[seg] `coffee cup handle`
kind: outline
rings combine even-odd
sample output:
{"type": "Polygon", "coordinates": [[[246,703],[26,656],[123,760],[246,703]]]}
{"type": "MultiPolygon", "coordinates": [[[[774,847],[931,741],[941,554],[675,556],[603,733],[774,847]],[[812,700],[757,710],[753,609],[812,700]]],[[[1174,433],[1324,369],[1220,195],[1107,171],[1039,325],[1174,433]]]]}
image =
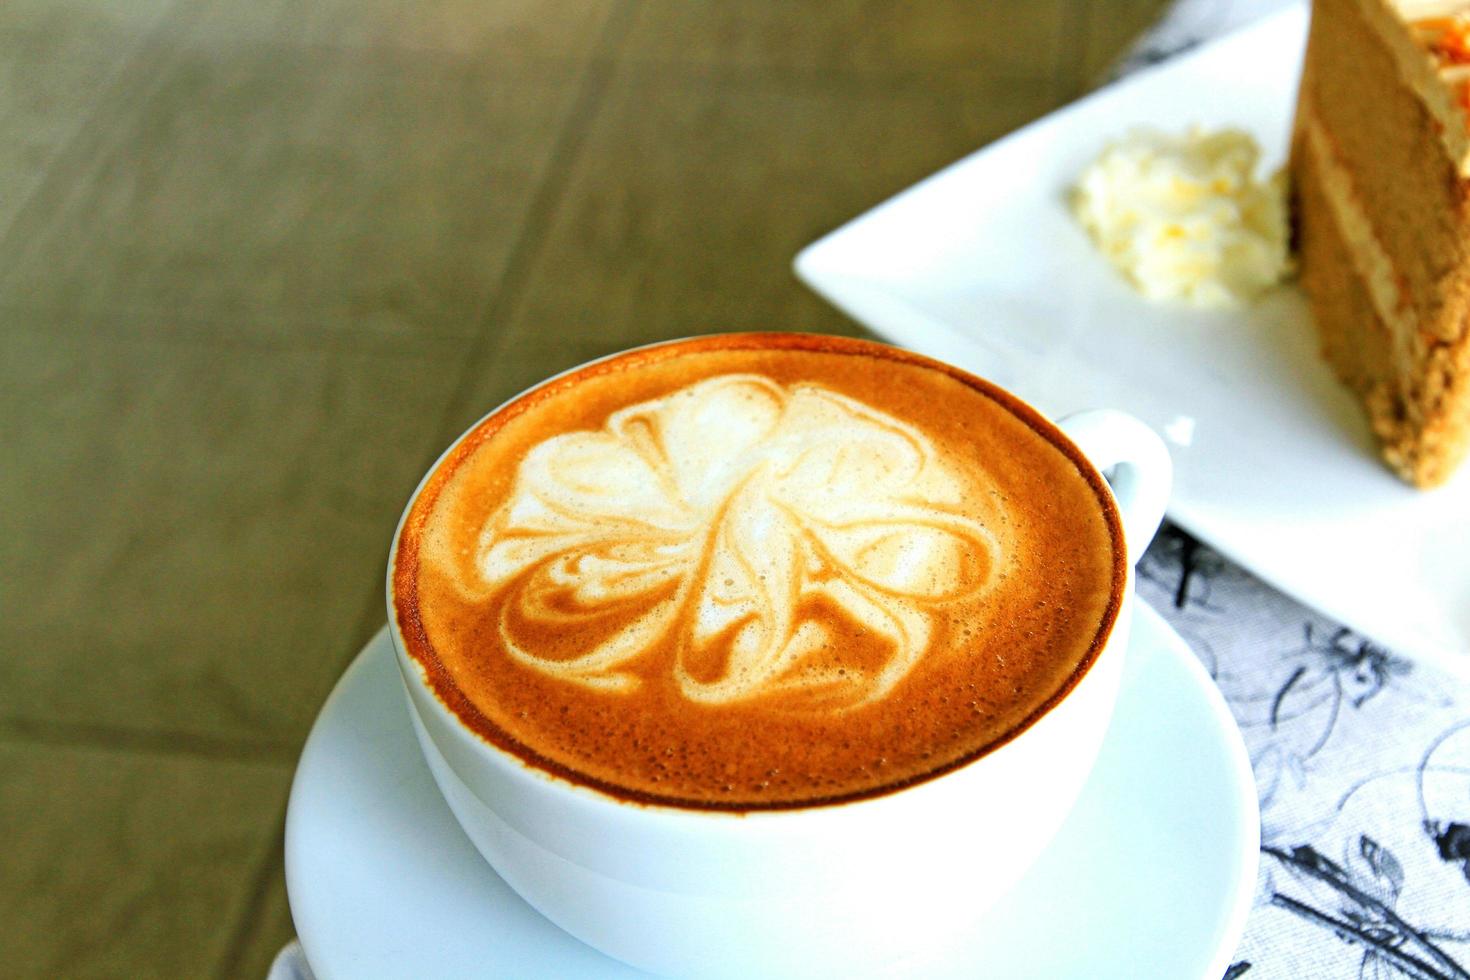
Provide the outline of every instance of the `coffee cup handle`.
{"type": "Polygon", "coordinates": [[[1058,420],[1057,425],[1082,451],[1108,482],[1120,510],[1129,563],[1136,563],[1159,527],[1169,496],[1172,483],[1172,462],[1163,441],[1148,425],[1121,411],[1102,409],[1075,413],[1058,420]]]}

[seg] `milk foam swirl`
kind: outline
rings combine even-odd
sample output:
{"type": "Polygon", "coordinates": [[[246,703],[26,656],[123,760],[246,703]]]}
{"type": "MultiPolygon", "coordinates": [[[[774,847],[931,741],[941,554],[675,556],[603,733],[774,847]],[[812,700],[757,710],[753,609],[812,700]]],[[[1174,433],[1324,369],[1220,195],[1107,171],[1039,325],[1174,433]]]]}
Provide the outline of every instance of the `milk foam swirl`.
{"type": "Polygon", "coordinates": [[[755,373],[717,376],[611,414],[601,430],[564,433],[541,441],[522,458],[509,495],[480,533],[474,562],[489,601],[499,604],[499,632],[510,657],[550,676],[609,692],[634,690],[650,670],[671,670],[679,691],[694,701],[717,705],[799,690],[827,710],[871,702],[887,694],[932,647],[936,608],[987,588],[1001,557],[997,535],[960,509],[965,496],[987,493],[983,476],[956,473],[921,430],[816,383],[783,386],[755,373]],[[842,616],[891,648],[881,666],[855,669],[828,656],[833,637],[814,606],[842,616]],[[531,637],[590,638],[570,651],[527,641],[531,637]]]}

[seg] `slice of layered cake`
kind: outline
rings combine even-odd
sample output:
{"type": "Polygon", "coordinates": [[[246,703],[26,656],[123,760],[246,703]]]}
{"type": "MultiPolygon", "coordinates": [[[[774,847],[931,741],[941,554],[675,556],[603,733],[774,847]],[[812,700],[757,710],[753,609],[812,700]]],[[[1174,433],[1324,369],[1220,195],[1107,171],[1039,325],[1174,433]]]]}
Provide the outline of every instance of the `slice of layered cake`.
{"type": "Polygon", "coordinates": [[[1445,482],[1470,448],[1470,155],[1470,1],[1452,3],[1417,0],[1315,0],[1298,104],[1291,162],[1293,203],[1301,275],[1328,361],[1362,399],[1386,460],[1404,479],[1424,488],[1445,482]]]}

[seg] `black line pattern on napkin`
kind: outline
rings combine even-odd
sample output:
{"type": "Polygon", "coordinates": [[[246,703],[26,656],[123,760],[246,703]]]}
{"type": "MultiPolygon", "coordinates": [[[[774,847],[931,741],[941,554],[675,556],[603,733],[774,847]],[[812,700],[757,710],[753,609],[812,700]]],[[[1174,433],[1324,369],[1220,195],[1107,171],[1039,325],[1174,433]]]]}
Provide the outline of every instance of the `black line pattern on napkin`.
{"type": "Polygon", "coordinates": [[[1470,719],[1449,722],[1469,709],[1463,687],[1281,596],[1180,529],[1167,523],[1139,566],[1139,591],[1186,638],[1216,679],[1243,731],[1256,773],[1262,809],[1262,882],[1240,954],[1224,977],[1231,980],[1247,975],[1300,977],[1337,976],[1356,974],[1360,980],[1470,980],[1470,744],[1470,719]]]}

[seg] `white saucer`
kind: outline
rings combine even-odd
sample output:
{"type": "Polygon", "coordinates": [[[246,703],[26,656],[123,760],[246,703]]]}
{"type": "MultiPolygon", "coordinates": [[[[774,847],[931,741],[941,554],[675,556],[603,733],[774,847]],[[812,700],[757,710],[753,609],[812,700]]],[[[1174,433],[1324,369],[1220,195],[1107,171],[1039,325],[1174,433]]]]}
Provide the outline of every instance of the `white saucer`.
{"type": "Polygon", "coordinates": [[[1397,651],[1470,675],[1470,466],[1437,491],[1419,492],[1398,481],[1380,462],[1362,410],[1324,362],[1305,302],[1295,285],[1276,289],[1260,302],[1237,311],[1203,312],[1143,300],[1102,259],[1067,211],[1066,191],[1107,142],[1142,124],[1177,132],[1191,125],[1242,127],[1257,137],[1270,170],[1285,160],[1307,20],[1304,4],[1087,97],[969,156],[832,232],[796,257],[796,271],[811,287],[884,338],[972,370],[1020,395],[1053,417],[1086,408],[1118,408],[1138,416],[1171,440],[1176,476],[1169,512],[1174,520],[1279,588],[1397,651]]]}
{"type": "MultiPolygon", "coordinates": [[[[914,959],[906,972],[927,977],[1135,978],[1142,975],[1219,980],[1239,940],[1253,894],[1258,856],[1259,814],[1249,762],[1237,728],[1213,683],[1177,634],[1139,601],[1118,708],[1091,779],[1071,816],[1042,860],[960,948],[914,959]]],[[[567,936],[520,900],[493,872],[463,834],[435,787],[413,736],[389,639],[380,631],[343,676],[314,725],[294,778],[286,826],[286,874],[292,914],[311,967],[320,980],[425,977],[605,978],[641,976],[567,936]]]]}

